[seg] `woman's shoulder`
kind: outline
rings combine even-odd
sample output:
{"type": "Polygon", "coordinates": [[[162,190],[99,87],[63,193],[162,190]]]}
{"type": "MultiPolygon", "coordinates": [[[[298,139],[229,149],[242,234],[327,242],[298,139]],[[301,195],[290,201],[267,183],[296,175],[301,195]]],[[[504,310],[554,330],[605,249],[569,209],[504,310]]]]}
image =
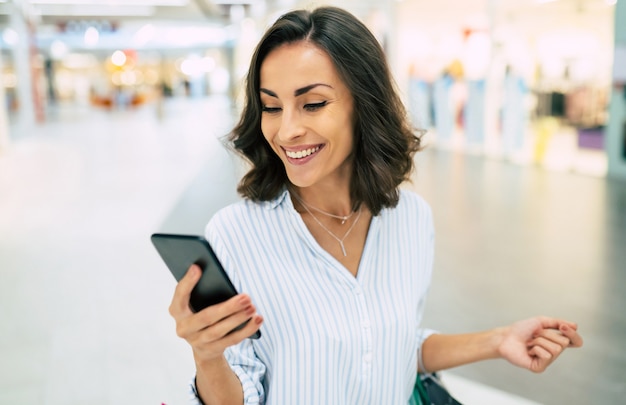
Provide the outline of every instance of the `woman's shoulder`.
{"type": "Polygon", "coordinates": [[[414,191],[406,188],[403,188],[399,190],[400,192],[400,197],[397,208],[403,210],[418,210],[422,213],[429,215],[431,215],[431,208],[428,202],[420,195],[414,191]]]}
{"type": "Polygon", "coordinates": [[[259,204],[245,199],[230,204],[221,208],[212,216],[207,225],[207,229],[212,228],[223,228],[232,229],[233,227],[238,228],[241,223],[245,223],[249,221],[250,217],[254,216],[259,207],[259,204]]]}
{"type": "Polygon", "coordinates": [[[263,221],[262,218],[274,215],[278,212],[277,208],[285,198],[284,192],[272,200],[259,202],[248,199],[242,199],[228,205],[220,209],[212,216],[207,225],[207,229],[217,228],[222,229],[245,229],[253,222],[263,221]]]}
{"type": "Polygon", "coordinates": [[[434,220],[432,211],[428,202],[420,195],[414,191],[409,189],[400,189],[400,198],[397,206],[393,209],[389,215],[389,223],[398,228],[410,229],[411,232],[417,228],[427,232],[433,232],[434,228],[434,220]]]}
{"type": "Polygon", "coordinates": [[[220,219],[227,218],[238,215],[248,215],[252,212],[255,211],[259,204],[254,202],[247,199],[240,199],[221,208],[212,216],[212,220],[216,219],[220,219]]]}

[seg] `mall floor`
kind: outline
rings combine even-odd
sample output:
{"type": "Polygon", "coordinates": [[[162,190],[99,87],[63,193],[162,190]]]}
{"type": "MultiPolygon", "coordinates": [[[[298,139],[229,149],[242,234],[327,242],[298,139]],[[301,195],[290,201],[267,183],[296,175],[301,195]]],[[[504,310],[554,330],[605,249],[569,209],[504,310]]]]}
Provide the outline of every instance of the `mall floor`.
{"type": "MultiPolygon", "coordinates": [[[[215,99],[168,101],[161,115],[150,105],[134,111],[95,111],[89,108],[59,108],[52,111],[47,122],[29,130],[12,126],[12,146],[0,158],[0,404],[168,404],[184,404],[187,397],[186,384],[193,374],[192,356],[185,342],[177,338],[167,310],[175,283],[150,244],[149,235],[156,231],[201,233],[206,221],[218,207],[236,199],[235,180],[242,170],[220,145],[219,139],[234,123],[229,100],[215,99]]],[[[626,183],[574,174],[550,172],[534,167],[524,167],[503,161],[430,148],[416,156],[417,172],[410,187],[422,194],[434,209],[437,232],[435,273],[424,325],[451,333],[486,329],[540,313],[576,320],[585,339],[585,348],[567,351],[547,372],[537,375],[496,360],[459,368],[446,373],[452,391],[467,404],[623,404],[626,392],[626,183]]]]}

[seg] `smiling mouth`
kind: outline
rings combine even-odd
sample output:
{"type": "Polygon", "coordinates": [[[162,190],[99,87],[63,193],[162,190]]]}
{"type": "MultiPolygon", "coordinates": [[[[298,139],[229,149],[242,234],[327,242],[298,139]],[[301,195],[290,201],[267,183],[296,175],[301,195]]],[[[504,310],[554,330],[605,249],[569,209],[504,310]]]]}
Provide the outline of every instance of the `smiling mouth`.
{"type": "Polygon", "coordinates": [[[321,145],[317,145],[319,146],[298,151],[285,151],[287,157],[294,159],[301,159],[309,156],[315,153],[321,149],[321,145]]]}

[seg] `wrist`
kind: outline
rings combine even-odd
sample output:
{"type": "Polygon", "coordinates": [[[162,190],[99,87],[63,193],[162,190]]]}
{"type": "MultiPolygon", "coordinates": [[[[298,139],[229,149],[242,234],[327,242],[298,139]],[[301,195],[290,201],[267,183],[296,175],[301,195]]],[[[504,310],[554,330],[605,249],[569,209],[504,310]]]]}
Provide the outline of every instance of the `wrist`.
{"type": "Polygon", "coordinates": [[[222,366],[228,363],[223,353],[218,355],[210,356],[203,355],[199,353],[197,353],[194,349],[193,353],[194,361],[197,368],[202,369],[210,369],[222,366]]]}
{"type": "Polygon", "coordinates": [[[230,366],[224,355],[208,358],[195,358],[196,370],[196,376],[195,383],[197,396],[203,404],[218,404],[243,403],[243,391],[241,383],[239,379],[230,366]]]}
{"type": "Polygon", "coordinates": [[[490,346],[492,349],[492,358],[504,358],[502,350],[504,342],[509,330],[509,327],[499,327],[492,330],[490,340],[490,346]]]}

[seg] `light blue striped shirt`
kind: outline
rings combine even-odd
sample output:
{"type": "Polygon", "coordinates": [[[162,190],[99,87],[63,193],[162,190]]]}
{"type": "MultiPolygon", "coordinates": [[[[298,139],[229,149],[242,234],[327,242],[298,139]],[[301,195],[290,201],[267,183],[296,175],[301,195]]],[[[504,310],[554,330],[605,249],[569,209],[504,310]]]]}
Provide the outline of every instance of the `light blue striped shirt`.
{"type": "Polygon", "coordinates": [[[243,200],[220,210],[206,226],[206,236],[238,291],[248,293],[264,320],[259,341],[247,339],[226,351],[225,356],[242,383],[245,404],[342,404],[408,404],[416,377],[418,352],[422,342],[431,332],[419,328],[425,299],[431,278],[434,248],[434,233],[431,209],[423,199],[411,191],[402,190],[399,203],[394,209],[384,209],[372,219],[356,278],[317,243],[294,208],[286,190],[273,201],[260,203],[243,200]]]}

